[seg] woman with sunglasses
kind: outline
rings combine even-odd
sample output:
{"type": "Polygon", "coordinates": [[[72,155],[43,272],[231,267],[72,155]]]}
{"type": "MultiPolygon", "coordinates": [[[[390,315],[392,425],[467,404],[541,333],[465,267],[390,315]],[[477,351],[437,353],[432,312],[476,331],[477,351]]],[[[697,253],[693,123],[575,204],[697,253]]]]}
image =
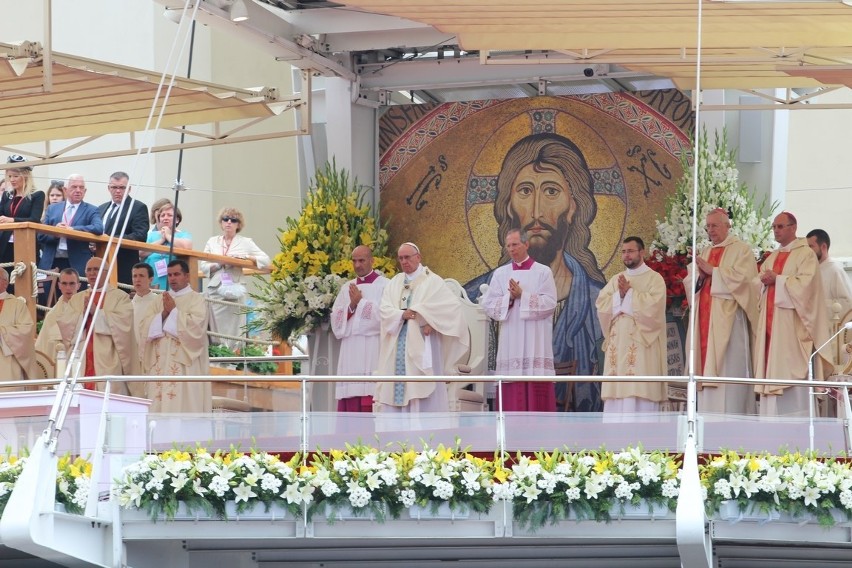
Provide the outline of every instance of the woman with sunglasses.
{"type": "MultiPolygon", "coordinates": [[[[19,222],[29,222],[40,223],[45,206],[45,195],[43,191],[37,191],[32,178],[32,168],[28,166],[21,167],[11,167],[5,170],[5,189],[0,197],[0,224],[19,222]]],[[[0,236],[0,262],[14,262],[14,240],[13,231],[1,231],[0,236]]],[[[27,161],[23,156],[13,154],[6,159],[8,164],[15,164],[27,161]]],[[[9,284],[9,293],[13,292],[13,287],[9,284]]]]}
{"type": "MultiPolygon", "coordinates": [[[[223,234],[209,238],[203,252],[253,261],[257,268],[267,268],[271,263],[270,257],[257,246],[252,239],[238,234],[244,227],[244,216],[237,208],[225,208],[217,215],[223,234]]],[[[206,295],[212,299],[223,300],[245,305],[247,294],[241,267],[211,262],[202,261],[198,264],[208,280],[206,295]]],[[[212,313],[211,328],[220,333],[239,337],[245,324],[245,315],[242,308],[214,302],[210,304],[212,313]]],[[[225,344],[232,348],[240,347],[240,342],[236,340],[213,340],[225,344]]]]}

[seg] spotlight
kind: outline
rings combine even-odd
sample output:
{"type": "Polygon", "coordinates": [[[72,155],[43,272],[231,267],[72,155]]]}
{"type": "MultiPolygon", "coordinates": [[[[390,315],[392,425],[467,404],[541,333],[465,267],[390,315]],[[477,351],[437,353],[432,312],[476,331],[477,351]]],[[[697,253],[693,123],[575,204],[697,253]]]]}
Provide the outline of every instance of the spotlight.
{"type": "Polygon", "coordinates": [[[583,73],[585,77],[593,77],[595,74],[595,70],[590,67],[583,69],[583,73]]]}
{"type": "Polygon", "coordinates": [[[174,9],[166,8],[163,14],[167,19],[175,23],[179,24],[181,20],[183,12],[183,9],[174,9]]]}
{"type": "Polygon", "coordinates": [[[240,22],[245,21],[249,19],[247,8],[244,0],[235,0],[231,6],[229,11],[231,22],[240,22]]]}

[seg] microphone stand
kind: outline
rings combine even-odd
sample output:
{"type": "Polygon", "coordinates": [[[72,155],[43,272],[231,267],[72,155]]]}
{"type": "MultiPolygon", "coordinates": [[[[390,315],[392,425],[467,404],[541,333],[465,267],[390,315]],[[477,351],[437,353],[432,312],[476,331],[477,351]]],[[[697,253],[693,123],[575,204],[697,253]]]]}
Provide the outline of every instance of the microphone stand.
{"type": "MultiPolygon", "coordinates": [[[[826,341],[811,354],[808,361],[808,380],[811,386],[809,388],[809,449],[812,453],[814,449],[814,390],[813,384],[814,376],[814,358],[819,352],[822,349],[830,343],[843,332],[847,330],[852,330],[852,321],[845,324],[826,341]]],[[[847,415],[847,419],[851,418],[847,415]]]]}

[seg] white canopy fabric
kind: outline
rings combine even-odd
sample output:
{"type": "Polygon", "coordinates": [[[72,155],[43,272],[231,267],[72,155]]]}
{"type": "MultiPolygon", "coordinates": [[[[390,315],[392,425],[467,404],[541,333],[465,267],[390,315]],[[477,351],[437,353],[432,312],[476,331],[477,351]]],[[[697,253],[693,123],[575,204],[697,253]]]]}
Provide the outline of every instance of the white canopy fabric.
{"type": "MultiPolygon", "coordinates": [[[[50,77],[46,82],[44,60],[40,57],[12,57],[8,55],[0,61],[0,145],[8,147],[19,144],[132,132],[144,130],[158,86],[159,75],[151,72],[53,53],[50,77]]],[[[173,88],[160,127],[167,128],[243,119],[257,119],[278,115],[286,106],[265,91],[237,90],[204,82],[180,79],[173,88]]],[[[0,50],[15,51],[15,46],[0,43],[0,50]]],[[[164,88],[159,100],[161,106],[165,92],[164,88]]]]}
{"type": "MultiPolygon", "coordinates": [[[[545,63],[535,55],[538,49],[562,52],[567,62],[613,63],[632,70],[669,78],[681,89],[695,89],[698,14],[698,0],[545,0],[534,2],[514,0],[345,0],[345,6],[372,13],[390,15],[427,24],[449,36],[454,36],[463,50],[485,52],[533,50],[517,63],[545,63]]],[[[836,73],[808,72],[809,67],[849,66],[852,62],[852,7],[838,0],[793,2],[781,0],[763,2],[704,0],[702,7],[702,89],[801,88],[852,84],[851,71],[838,68],[836,73]]],[[[551,52],[546,62],[555,62],[551,52]]]]}

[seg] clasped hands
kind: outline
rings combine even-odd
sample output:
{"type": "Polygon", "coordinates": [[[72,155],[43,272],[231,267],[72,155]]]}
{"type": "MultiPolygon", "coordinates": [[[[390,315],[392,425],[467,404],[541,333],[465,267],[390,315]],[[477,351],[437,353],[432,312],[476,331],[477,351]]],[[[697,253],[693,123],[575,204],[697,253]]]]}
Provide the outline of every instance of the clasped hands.
{"type": "MultiPolygon", "coordinates": [[[[410,309],[403,310],[402,320],[412,320],[416,319],[418,314],[414,311],[410,309]]],[[[434,329],[428,324],[424,324],[421,328],[422,331],[425,336],[429,336],[434,329]]]]}
{"type": "Polygon", "coordinates": [[[631,289],[631,285],[628,279],[623,275],[625,274],[620,274],[617,281],[618,288],[620,296],[623,299],[628,291],[631,289]]]}
{"type": "Polygon", "coordinates": [[[349,290],[350,308],[353,312],[356,309],[358,304],[361,300],[363,295],[359,288],[354,283],[350,283],[349,290]]]}
{"type": "Polygon", "coordinates": [[[776,274],[773,270],[768,270],[763,272],[759,275],[760,281],[766,286],[770,286],[775,284],[776,278],[776,274]]]}
{"type": "Polygon", "coordinates": [[[508,290],[512,300],[517,300],[521,297],[523,290],[522,288],[516,280],[510,278],[509,283],[508,290]]]}
{"type": "Polygon", "coordinates": [[[175,302],[173,298],[169,292],[164,292],[162,295],[163,308],[162,317],[164,321],[170,313],[176,306],[175,302]]]}
{"type": "Polygon", "coordinates": [[[709,262],[700,256],[696,258],[696,264],[701,274],[705,275],[707,277],[711,277],[714,267],[710,262],[709,262]]]}

